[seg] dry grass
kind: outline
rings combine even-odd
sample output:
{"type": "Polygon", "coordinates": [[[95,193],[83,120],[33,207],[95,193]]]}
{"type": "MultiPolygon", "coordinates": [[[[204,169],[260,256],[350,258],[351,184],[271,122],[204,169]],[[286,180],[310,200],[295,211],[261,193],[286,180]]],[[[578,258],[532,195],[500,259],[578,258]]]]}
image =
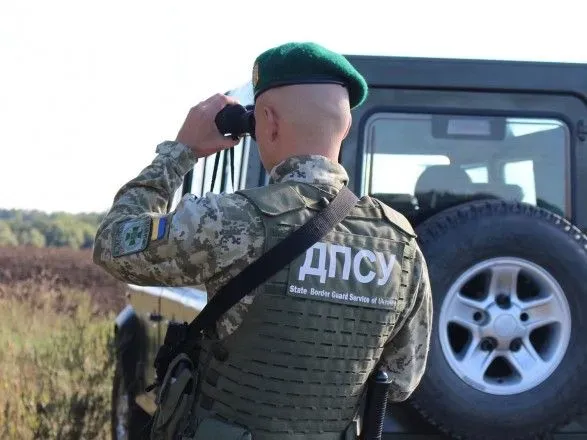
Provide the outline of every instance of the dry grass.
{"type": "Polygon", "coordinates": [[[55,277],[18,277],[0,285],[0,439],[58,439],[62,440],[85,439],[108,439],[110,430],[110,404],[112,379],[114,370],[113,353],[113,315],[116,308],[110,310],[90,295],[95,291],[77,286],[66,286],[55,281],[55,277]]]}

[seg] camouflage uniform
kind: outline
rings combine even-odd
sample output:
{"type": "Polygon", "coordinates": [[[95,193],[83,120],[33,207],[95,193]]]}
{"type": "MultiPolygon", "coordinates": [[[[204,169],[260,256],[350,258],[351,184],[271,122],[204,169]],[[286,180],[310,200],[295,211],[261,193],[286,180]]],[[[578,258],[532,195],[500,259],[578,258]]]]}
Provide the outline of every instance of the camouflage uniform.
{"type": "MultiPolygon", "coordinates": [[[[157,147],[158,154],[154,161],[135,178],[122,187],[117,194],[112,207],[97,232],[94,251],[94,261],[118,279],[134,284],[178,286],[205,284],[210,298],[227,281],[260,256],[264,250],[265,231],[255,207],[244,197],[238,194],[208,194],[200,199],[187,194],[172,213],[165,213],[168,201],[182,182],[183,176],[194,166],[196,159],[188,148],[176,142],[165,142],[157,147]],[[113,256],[113,247],[121,236],[120,229],[126,222],[143,219],[152,222],[160,218],[168,219],[163,235],[147,240],[143,250],[120,256],[113,256]]],[[[382,356],[395,382],[389,396],[392,401],[404,401],[417,386],[424,372],[429,344],[432,319],[432,303],[426,263],[420,250],[416,249],[413,270],[413,292],[390,337],[382,356]]],[[[330,192],[337,192],[348,180],[348,175],[342,166],[320,156],[298,156],[287,160],[276,166],[269,174],[273,182],[295,181],[309,183],[330,192]]],[[[247,295],[225,315],[218,324],[219,338],[226,337],[237,328],[253,299],[247,295]]]]}

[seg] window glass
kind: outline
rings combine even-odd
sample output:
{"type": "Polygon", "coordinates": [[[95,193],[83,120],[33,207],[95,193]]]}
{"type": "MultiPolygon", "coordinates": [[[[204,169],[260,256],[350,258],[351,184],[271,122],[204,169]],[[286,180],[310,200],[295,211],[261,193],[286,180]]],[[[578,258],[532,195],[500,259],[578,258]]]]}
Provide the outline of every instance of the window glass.
{"type": "Polygon", "coordinates": [[[464,168],[467,173],[471,179],[473,183],[488,183],[488,170],[487,166],[477,166],[475,167],[466,167],[464,168]]]}
{"type": "Polygon", "coordinates": [[[413,194],[413,190],[420,174],[430,165],[445,165],[450,163],[449,159],[446,155],[420,154],[381,154],[375,153],[373,159],[371,191],[376,193],[413,194]],[[388,173],[397,169],[401,174],[402,179],[390,179],[388,173]]]}
{"type": "Polygon", "coordinates": [[[244,188],[246,181],[246,173],[250,144],[250,139],[247,135],[233,148],[234,154],[234,185],[232,181],[231,166],[231,156],[229,150],[224,150],[220,152],[199,160],[194,168],[192,183],[191,193],[200,197],[211,191],[215,193],[231,193],[239,189],[244,188]],[[211,187],[214,170],[215,162],[218,155],[220,156],[213,187],[211,187]]]}
{"type": "Polygon", "coordinates": [[[535,182],[534,167],[534,160],[522,160],[524,161],[509,162],[504,165],[504,177],[506,184],[517,185],[522,189],[523,193],[522,201],[528,203],[535,205],[537,201],[536,198],[535,182]]]}
{"type": "Polygon", "coordinates": [[[566,125],[559,120],[453,115],[380,113],[372,116],[366,124],[366,141],[364,161],[363,186],[364,192],[375,196],[412,218],[468,201],[483,198],[497,198],[520,201],[548,208],[560,214],[566,214],[566,160],[570,137],[566,125]]]}

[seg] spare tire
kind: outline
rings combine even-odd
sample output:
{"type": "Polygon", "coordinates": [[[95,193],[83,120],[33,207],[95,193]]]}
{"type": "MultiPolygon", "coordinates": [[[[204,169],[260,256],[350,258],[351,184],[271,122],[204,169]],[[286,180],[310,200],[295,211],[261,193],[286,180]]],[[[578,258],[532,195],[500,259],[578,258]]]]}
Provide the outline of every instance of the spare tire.
{"type": "Polygon", "coordinates": [[[587,394],[587,237],[577,228],[551,212],[526,204],[489,200],[464,204],[435,215],[416,227],[420,245],[428,263],[434,306],[434,323],[426,374],[409,401],[424,417],[453,438],[482,440],[505,439],[535,439],[567,422],[575,415],[584,412],[587,394]]]}

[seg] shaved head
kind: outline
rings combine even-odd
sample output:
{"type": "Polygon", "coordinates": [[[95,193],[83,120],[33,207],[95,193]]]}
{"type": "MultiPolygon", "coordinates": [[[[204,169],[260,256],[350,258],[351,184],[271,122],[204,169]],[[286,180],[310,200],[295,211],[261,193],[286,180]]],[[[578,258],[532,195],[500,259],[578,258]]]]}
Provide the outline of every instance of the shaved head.
{"type": "Polygon", "coordinates": [[[281,161],[295,155],[321,155],[337,162],[341,143],[348,133],[351,123],[351,116],[348,91],[343,86],[335,84],[297,84],[269,89],[258,97],[255,105],[256,135],[262,162],[268,171],[281,161]]]}

